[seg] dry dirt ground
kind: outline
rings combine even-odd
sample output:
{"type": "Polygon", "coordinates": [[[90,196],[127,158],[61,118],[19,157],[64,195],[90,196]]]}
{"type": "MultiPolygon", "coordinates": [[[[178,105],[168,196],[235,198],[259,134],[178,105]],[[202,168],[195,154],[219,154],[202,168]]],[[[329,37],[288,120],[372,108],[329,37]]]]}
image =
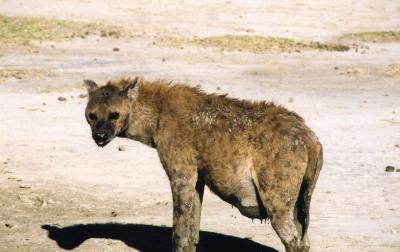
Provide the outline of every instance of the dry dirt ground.
{"type": "MultiPolygon", "coordinates": [[[[164,78],[200,86],[208,92],[227,93],[234,97],[257,100],[272,100],[298,112],[319,137],[324,146],[325,161],[313,198],[309,233],[313,251],[400,251],[400,171],[386,172],[385,166],[400,167],[400,42],[359,41],[347,52],[307,50],[256,53],[186,45],[172,47],[162,43],[163,38],[240,34],[281,37],[319,41],[335,41],[342,35],[350,32],[400,30],[400,2],[387,0],[351,1],[223,1],[39,0],[0,0],[0,15],[38,17],[102,23],[122,26],[129,30],[129,36],[114,37],[90,36],[58,41],[33,41],[34,46],[26,48],[11,45],[0,47],[0,109],[0,251],[55,251],[66,249],[77,251],[168,251],[172,218],[171,196],[168,182],[154,150],[133,141],[117,139],[105,148],[97,148],[90,136],[90,130],[84,119],[85,91],[79,85],[87,77],[100,82],[117,77],[141,75],[149,79],[164,78]]],[[[206,190],[202,218],[200,251],[283,251],[283,247],[270,225],[248,219],[206,190]]]]}

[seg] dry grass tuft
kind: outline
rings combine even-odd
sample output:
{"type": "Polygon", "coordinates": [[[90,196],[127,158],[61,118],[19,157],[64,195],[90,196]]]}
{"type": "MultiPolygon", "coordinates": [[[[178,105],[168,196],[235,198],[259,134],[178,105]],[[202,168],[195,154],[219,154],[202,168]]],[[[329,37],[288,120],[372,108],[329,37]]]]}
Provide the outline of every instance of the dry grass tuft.
{"type": "Polygon", "coordinates": [[[344,35],[339,38],[342,40],[351,40],[355,41],[372,42],[400,42],[400,31],[376,31],[374,32],[358,32],[347,34],[344,35]]]}
{"type": "Polygon", "coordinates": [[[56,41],[75,38],[78,37],[84,38],[88,36],[95,35],[106,37],[120,37],[123,32],[122,27],[112,26],[108,26],[97,23],[87,23],[63,20],[59,20],[33,17],[19,17],[1,16],[0,14],[0,43],[4,45],[21,46],[31,46],[30,42],[33,40],[42,41],[56,41]]]}
{"type": "Polygon", "coordinates": [[[286,38],[265,37],[259,36],[237,35],[225,35],[223,36],[217,36],[202,38],[194,38],[190,39],[186,38],[170,38],[165,42],[168,44],[175,47],[182,47],[183,44],[186,44],[204,47],[214,47],[221,48],[221,50],[234,51],[247,51],[255,53],[272,52],[287,52],[311,49],[323,51],[347,51],[351,48],[346,45],[338,44],[302,41],[286,38]]]}

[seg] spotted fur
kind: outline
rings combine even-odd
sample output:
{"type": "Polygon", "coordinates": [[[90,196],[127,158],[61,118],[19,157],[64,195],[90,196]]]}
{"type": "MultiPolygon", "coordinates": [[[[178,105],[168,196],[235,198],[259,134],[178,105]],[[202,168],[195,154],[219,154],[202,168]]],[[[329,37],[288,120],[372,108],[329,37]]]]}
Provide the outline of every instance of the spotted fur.
{"type": "Polygon", "coordinates": [[[309,251],[309,243],[307,233],[311,196],[322,165],[322,147],[314,133],[305,125],[304,121],[299,115],[271,102],[255,102],[230,98],[225,95],[207,94],[198,89],[184,85],[176,85],[163,81],[150,82],[139,78],[107,82],[105,86],[99,87],[92,81],[86,81],[89,92],[89,100],[86,110],[86,117],[94,133],[100,120],[109,127],[110,141],[115,137],[125,137],[136,140],[157,149],[162,164],[170,182],[173,199],[173,251],[194,251],[199,239],[200,214],[204,187],[206,185],[223,200],[237,207],[242,214],[250,218],[270,219],[272,225],[288,251],[309,251]],[[116,111],[120,114],[119,118],[110,122],[107,118],[116,111]],[[96,114],[97,121],[88,119],[90,114],[96,114]]]}

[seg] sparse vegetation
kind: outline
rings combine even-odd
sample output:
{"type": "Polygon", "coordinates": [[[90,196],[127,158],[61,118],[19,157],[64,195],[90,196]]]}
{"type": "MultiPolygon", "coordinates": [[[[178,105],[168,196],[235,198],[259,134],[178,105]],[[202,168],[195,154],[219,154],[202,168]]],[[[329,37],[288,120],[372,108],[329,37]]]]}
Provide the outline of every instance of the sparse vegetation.
{"type": "Polygon", "coordinates": [[[0,14],[0,43],[7,45],[28,46],[32,40],[46,41],[47,40],[58,40],[69,39],[77,37],[84,37],[92,35],[118,37],[122,35],[122,28],[115,26],[108,26],[97,23],[87,23],[63,20],[59,20],[33,17],[19,17],[1,16],[0,14]]]}
{"type": "Polygon", "coordinates": [[[186,44],[204,47],[218,47],[222,50],[233,51],[248,51],[256,53],[261,53],[271,51],[275,51],[279,52],[286,51],[295,51],[311,49],[325,51],[347,51],[351,48],[347,45],[315,42],[302,41],[286,38],[265,37],[259,36],[235,35],[225,35],[223,36],[218,36],[202,38],[198,38],[196,37],[191,39],[179,38],[172,38],[167,40],[167,44],[177,47],[182,47],[183,44],[186,44]]]}
{"type": "Polygon", "coordinates": [[[340,40],[344,40],[346,39],[355,41],[374,42],[400,42],[400,31],[377,31],[373,32],[357,32],[343,35],[340,40]]]}
{"type": "Polygon", "coordinates": [[[24,79],[28,77],[34,77],[47,75],[47,76],[56,74],[48,72],[44,69],[34,68],[36,69],[32,69],[12,68],[3,68],[5,69],[0,69],[0,83],[7,79],[11,78],[18,79],[24,79]]]}
{"type": "Polygon", "coordinates": [[[74,83],[68,83],[63,85],[55,86],[49,86],[41,87],[37,89],[37,92],[42,93],[60,93],[70,91],[76,89],[83,89],[84,85],[83,82],[78,83],[76,82],[74,83]]]}
{"type": "Polygon", "coordinates": [[[384,68],[384,69],[382,74],[387,77],[393,78],[398,77],[400,77],[400,64],[391,64],[384,68]]]}
{"type": "Polygon", "coordinates": [[[354,67],[346,68],[338,72],[339,75],[352,76],[374,75],[377,76],[389,78],[399,78],[400,76],[400,64],[390,64],[386,66],[381,66],[367,65],[354,67]]]}

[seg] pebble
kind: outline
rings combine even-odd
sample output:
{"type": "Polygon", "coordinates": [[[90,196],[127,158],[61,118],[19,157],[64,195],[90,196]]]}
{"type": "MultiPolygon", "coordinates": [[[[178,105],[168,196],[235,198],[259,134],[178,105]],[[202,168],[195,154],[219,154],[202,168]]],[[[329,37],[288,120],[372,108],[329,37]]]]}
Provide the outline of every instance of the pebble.
{"type": "Polygon", "coordinates": [[[121,145],[119,146],[118,147],[118,151],[125,151],[126,149],[126,147],[121,145]]]}
{"type": "Polygon", "coordinates": [[[117,217],[118,216],[117,212],[113,211],[111,213],[111,217],[117,217]]]}
{"type": "Polygon", "coordinates": [[[388,172],[394,172],[395,171],[395,167],[391,166],[386,166],[385,171],[388,172]]]}
{"type": "Polygon", "coordinates": [[[120,50],[120,49],[116,47],[111,50],[115,52],[121,51],[120,50]]]}
{"type": "Polygon", "coordinates": [[[20,184],[19,188],[26,189],[30,189],[31,187],[27,185],[23,184],[20,184]]]}
{"type": "Polygon", "coordinates": [[[61,102],[66,101],[67,101],[67,98],[65,97],[60,96],[59,98],[58,96],[58,101],[63,101],[61,102]]]}

